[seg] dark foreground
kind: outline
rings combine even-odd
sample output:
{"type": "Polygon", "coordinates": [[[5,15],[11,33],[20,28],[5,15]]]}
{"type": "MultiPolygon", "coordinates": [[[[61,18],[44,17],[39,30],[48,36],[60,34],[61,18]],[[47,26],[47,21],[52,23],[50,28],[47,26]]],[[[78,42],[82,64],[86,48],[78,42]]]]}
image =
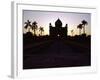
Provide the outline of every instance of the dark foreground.
{"type": "Polygon", "coordinates": [[[90,55],[91,57],[90,50],[90,44],[85,43],[81,43],[73,41],[66,39],[68,40],[62,39],[64,40],[58,39],[50,39],[52,40],[41,41],[37,43],[37,42],[35,43],[31,42],[27,45],[22,46],[24,47],[23,52],[23,69],[30,69],[43,68],[47,68],[62,67],[72,67],[79,66],[77,67],[82,66],[90,66],[91,64],[91,59],[90,55]]]}

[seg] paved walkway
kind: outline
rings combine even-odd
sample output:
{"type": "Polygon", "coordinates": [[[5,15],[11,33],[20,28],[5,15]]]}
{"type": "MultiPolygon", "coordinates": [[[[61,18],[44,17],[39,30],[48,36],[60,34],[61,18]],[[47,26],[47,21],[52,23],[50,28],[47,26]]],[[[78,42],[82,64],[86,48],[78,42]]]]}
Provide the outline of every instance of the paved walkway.
{"type": "Polygon", "coordinates": [[[47,46],[46,47],[44,50],[40,51],[33,52],[32,54],[26,56],[28,57],[25,59],[24,60],[24,69],[38,68],[42,68],[57,67],[66,67],[81,66],[86,66],[90,65],[90,54],[88,50],[86,51],[83,47],[83,49],[80,47],[75,46],[75,45],[73,46],[69,44],[65,44],[65,43],[59,40],[57,40],[53,42],[47,46]]]}

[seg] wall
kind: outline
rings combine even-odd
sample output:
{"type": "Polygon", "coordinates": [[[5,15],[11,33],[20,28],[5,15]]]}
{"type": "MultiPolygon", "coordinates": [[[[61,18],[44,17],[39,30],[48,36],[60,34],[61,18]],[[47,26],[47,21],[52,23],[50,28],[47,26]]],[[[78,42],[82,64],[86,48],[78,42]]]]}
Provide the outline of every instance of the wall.
{"type": "MultiPolygon", "coordinates": [[[[10,74],[11,57],[11,0],[1,0],[0,5],[0,80],[11,80],[10,76],[9,78],[10,74]]],[[[84,6],[92,6],[97,7],[97,11],[98,13],[97,18],[98,22],[98,26],[95,27],[97,28],[95,32],[96,38],[94,39],[96,43],[97,52],[98,60],[98,71],[97,73],[83,74],[66,75],[62,76],[49,77],[35,78],[36,79],[32,78],[35,80],[98,80],[100,79],[99,74],[100,76],[100,70],[99,68],[100,66],[99,60],[100,61],[99,55],[100,57],[99,51],[100,53],[99,49],[100,45],[99,47],[100,41],[99,43],[100,39],[100,35],[99,37],[100,31],[99,32],[100,27],[99,29],[100,22],[99,24],[100,18],[100,7],[99,2],[100,4],[99,0],[32,0],[34,3],[43,4],[48,4],[63,5],[67,5],[65,6],[69,5],[84,6]]],[[[31,79],[24,79],[27,80],[33,80],[31,79]]],[[[31,1],[31,0],[27,0],[30,1],[31,1]]]]}

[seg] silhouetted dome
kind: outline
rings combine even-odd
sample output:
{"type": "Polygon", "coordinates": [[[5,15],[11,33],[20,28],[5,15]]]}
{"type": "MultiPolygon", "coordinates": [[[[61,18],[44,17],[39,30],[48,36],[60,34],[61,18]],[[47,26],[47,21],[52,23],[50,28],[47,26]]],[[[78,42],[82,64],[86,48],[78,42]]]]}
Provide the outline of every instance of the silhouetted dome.
{"type": "Polygon", "coordinates": [[[58,18],[56,22],[55,21],[55,26],[58,27],[62,27],[62,23],[60,19],[58,18]]]}

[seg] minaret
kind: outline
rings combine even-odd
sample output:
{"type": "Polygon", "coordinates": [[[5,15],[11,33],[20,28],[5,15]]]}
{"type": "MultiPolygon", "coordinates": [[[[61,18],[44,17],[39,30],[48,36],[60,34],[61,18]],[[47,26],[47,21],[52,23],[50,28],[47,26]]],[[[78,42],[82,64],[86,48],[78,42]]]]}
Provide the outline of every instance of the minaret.
{"type": "Polygon", "coordinates": [[[49,35],[52,35],[51,31],[52,27],[52,25],[53,24],[49,23],[49,35]]]}
{"type": "Polygon", "coordinates": [[[65,34],[67,37],[68,33],[68,24],[66,24],[65,27],[65,34]]]}

